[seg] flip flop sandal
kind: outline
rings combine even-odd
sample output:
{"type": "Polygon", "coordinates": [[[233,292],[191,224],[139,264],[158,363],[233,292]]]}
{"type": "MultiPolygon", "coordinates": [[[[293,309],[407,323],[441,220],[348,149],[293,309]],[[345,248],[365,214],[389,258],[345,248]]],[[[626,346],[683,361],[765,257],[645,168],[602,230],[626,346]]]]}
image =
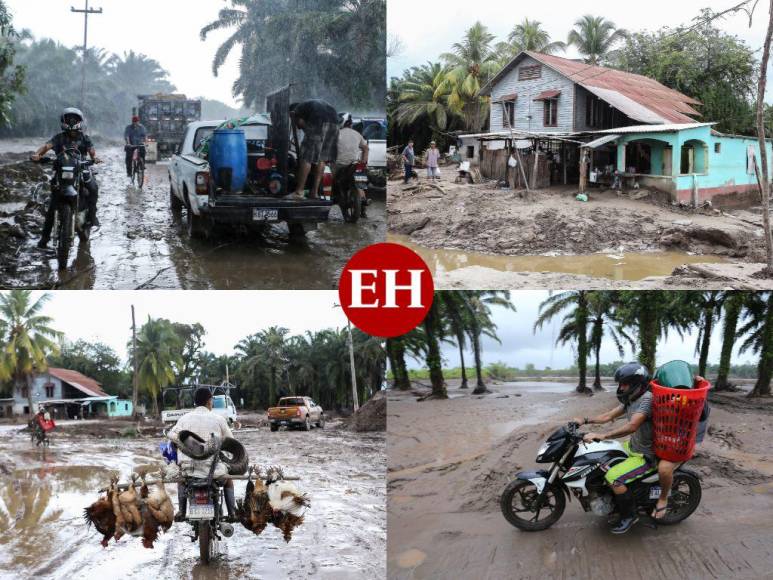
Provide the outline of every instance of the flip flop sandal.
{"type": "Polygon", "coordinates": [[[652,519],[656,520],[657,521],[663,518],[659,518],[655,516],[658,514],[667,511],[668,507],[669,506],[665,506],[660,508],[655,508],[651,515],[652,519]]]}

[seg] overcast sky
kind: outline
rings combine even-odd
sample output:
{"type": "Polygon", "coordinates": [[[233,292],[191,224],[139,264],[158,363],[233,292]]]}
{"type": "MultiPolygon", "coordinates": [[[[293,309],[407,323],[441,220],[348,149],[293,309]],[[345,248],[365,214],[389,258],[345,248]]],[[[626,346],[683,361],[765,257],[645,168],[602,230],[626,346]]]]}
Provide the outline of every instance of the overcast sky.
{"type": "MultiPolygon", "coordinates": [[[[81,339],[104,342],[109,345],[124,359],[127,355],[126,345],[131,336],[131,304],[135,306],[138,329],[148,317],[169,319],[173,322],[190,323],[200,322],[206,330],[205,348],[216,354],[233,354],[233,346],[244,337],[274,325],[288,328],[291,334],[302,334],[307,330],[316,331],[328,328],[343,328],[346,324],[346,318],[341,309],[333,306],[339,300],[337,291],[162,291],[105,291],[93,290],[89,291],[51,291],[52,298],[44,308],[44,313],[54,318],[53,327],[63,332],[70,341],[81,339]]],[[[33,292],[37,299],[43,292],[33,292]]]]}
{"type": "MultiPolygon", "coordinates": [[[[597,0],[591,4],[569,0],[554,0],[550,2],[503,2],[499,0],[453,0],[416,2],[412,0],[388,0],[388,35],[400,37],[403,47],[401,54],[388,60],[388,77],[399,76],[404,69],[437,59],[441,53],[449,51],[452,44],[460,40],[467,29],[478,19],[497,37],[495,42],[505,39],[515,25],[525,18],[540,21],[553,40],[565,40],[575,21],[585,14],[600,15],[612,21],[619,27],[633,31],[648,30],[654,31],[664,26],[674,26],[690,22],[705,6],[717,13],[739,3],[739,0],[654,0],[638,5],[618,0],[597,0]]],[[[754,15],[752,27],[744,14],[731,15],[715,23],[720,29],[744,39],[754,50],[760,49],[763,43],[767,24],[766,2],[760,2],[754,15]]],[[[573,47],[558,55],[578,59],[577,51],[573,47]]]]}
{"type": "MultiPolygon", "coordinates": [[[[216,78],[211,71],[212,58],[223,40],[229,36],[228,30],[211,33],[203,43],[199,36],[200,29],[216,19],[220,9],[229,4],[222,0],[89,0],[90,7],[103,9],[103,14],[89,16],[89,46],[103,48],[110,52],[120,54],[133,50],[155,59],[170,73],[170,80],[178,90],[191,98],[202,96],[222,101],[232,106],[238,105],[231,94],[231,87],[238,74],[238,61],[241,47],[236,47],[216,78]]],[[[70,12],[71,5],[82,10],[85,0],[5,0],[13,15],[14,26],[18,29],[29,29],[36,38],[48,37],[58,41],[68,47],[81,46],[83,42],[83,15],[70,12]]]]}
{"type": "MultiPolygon", "coordinates": [[[[555,369],[567,368],[575,362],[575,353],[571,346],[555,347],[555,340],[561,325],[561,316],[535,334],[532,330],[540,303],[550,296],[549,291],[513,291],[510,296],[517,309],[515,313],[502,308],[494,308],[493,314],[501,344],[485,337],[483,341],[483,364],[501,361],[513,367],[524,368],[527,363],[533,363],[538,370],[547,367],[555,369]]],[[[668,339],[658,343],[657,360],[663,362],[679,359],[697,363],[698,357],[694,354],[696,335],[692,334],[682,339],[675,333],[670,333],[668,339]]],[[[709,358],[710,363],[718,363],[721,349],[721,324],[714,327],[709,358]]],[[[444,345],[442,349],[445,364],[449,367],[459,366],[458,349],[454,346],[444,345]]],[[[620,358],[613,344],[607,340],[602,347],[601,356],[602,363],[616,361],[620,358]]],[[[757,362],[757,357],[748,353],[740,357],[734,352],[733,363],[757,362]]],[[[408,360],[410,368],[423,368],[423,362],[408,360]]],[[[624,356],[625,360],[634,360],[634,355],[629,349],[624,356]]],[[[472,353],[465,356],[466,364],[472,365],[472,353]]]]}

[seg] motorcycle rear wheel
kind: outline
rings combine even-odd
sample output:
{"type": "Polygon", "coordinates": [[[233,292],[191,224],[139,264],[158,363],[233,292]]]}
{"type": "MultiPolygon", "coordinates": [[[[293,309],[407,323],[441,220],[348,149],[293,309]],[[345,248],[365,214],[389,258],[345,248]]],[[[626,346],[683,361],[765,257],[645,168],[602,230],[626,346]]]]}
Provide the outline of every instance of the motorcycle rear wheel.
{"type": "Polygon", "coordinates": [[[673,480],[672,487],[667,506],[668,508],[666,513],[661,519],[657,520],[658,524],[663,525],[673,525],[682,521],[691,515],[697,508],[701,500],[702,492],[700,482],[697,477],[691,474],[683,472],[675,472],[673,480]]]}
{"type": "Polygon", "coordinates": [[[214,556],[214,539],[212,536],[212,529],[209,521],[201,521],[199,524],[199,538],[200,560],[205,564],[209,564],[214,556]]]}
{"type": "Polygon", "coordinates": [[[58,266],[60,270],[66,269],[72,242],[71,232],[72,226],[72,207],[66,203],[62,203],[57,210],[59,214],[59,222],[58,239],[57,254],[58,266]]]}
{"type": "Polygon", "coordinates": [[[558,521],[562,515],[566,505],[566,499],[561,489],[549,485],[542,507],[535,513],[531,506],[539,496],[535,484],[530,481],[517,479],[513,481],[507,486],[500,499],[500,507],[504,516],[510,524],[524,531],[541,531],[550,527],[558,521]],[[527,519],[522,518],[518,513],[535,514],[533,518],[527,519]],[[539,515],[546,510],[551,511],[546,518],[540,520],[539,515]],[[521,510],[513,502],[518,500],[522,501],[521,510]]]}
{"type": "Polygon", "coordinates": [[[347,199],[342,208],[342,211],[344,219],[347,223],[356,223],[359,219],[361,215],[361,204],[362,202],[359,190],[355,187],[351,187],[347,199]]]}

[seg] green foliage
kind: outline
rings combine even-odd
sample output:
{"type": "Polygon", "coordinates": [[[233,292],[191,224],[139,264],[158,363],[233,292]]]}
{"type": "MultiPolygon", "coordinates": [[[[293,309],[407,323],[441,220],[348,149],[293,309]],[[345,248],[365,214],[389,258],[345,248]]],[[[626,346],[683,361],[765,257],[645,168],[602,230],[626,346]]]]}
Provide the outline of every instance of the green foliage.
{"type": "Polygon", "coordinates": [[[240,96],[247,105],[263,110],[266,94],[288,84],[293,84],[293,98],[297,100],[314,97],[328,100],[338,108],[371,109],[381,110],[385,98],[384,81],[386,74],[386,0],[318,0],[312,3],[305,0],[231,0],[230,7],[220,10],[218,19],[201,29],[202,40],[212,31],[227,29],[232,33],[217,51],[212,64],[213,71],[216,75],[228,56],[238,45],[241,49],[240,74],[233,86],[234,96],[240,96]]]}
{"type": "Polygon", "coordinates": [[[756,92],[756,80],[759,73],[755,51],[739,38],[720,30],[705,20],[712,15],[709,10],[704,10],[700,17],[702,24],[692,27],[663,28],[655,32],[637,32],[628,36],[624,46],[609,59],[609,64],[621,69],[653,78],[667,86],[702,102],[698,108],[706,121],[715,121],[719,123],[715,128],[721,132],[740,134],[756,134],[754,122],[754,100],[756,92]]]}
{"type": "Polygon", "coordinates": [[[25,68],[16,62],[16,43],[19,37],[12,24],[11,16],[4,2],[0,0],[0,127],[7,126],[10,122],[10,110],[17,95],[21,94],[24,90],[25,68]]]}
{"type": "Polygon", "coordinates": [[[579,53],[584,56],[585,60],[588,64],[600,64],[608,58],[616,43],[625,38],[628,33],[623,29],[617,29],[614,23],[601,16],[586,15],[575,21],[574,28],[568,33],[567,45],[576,47],[579,53]]]}
{"type": "Polygon", "coordinates": [[[532,51],[547,54],[552,54],[566,49],[566,43],[559,41],[552,41],[548,32],[542,28],[541,22],[525,18],[522,22],[514,26],[507,38],[507,42],[501,42],[496,45],[496,51],[499,56],[499,65],[503,67],[522,51],[532,51]]]}
{"type": "MultiPolygon", "coordinates": [[[[15,44],[17,62],[26,69],[26,93],[16,98],[10,112],[11,128],[0,129],[0,136],[42,136],[49,137],[59,131],[59,117],[63,108],[78,105],[80,99],[82,54],[49,39],[37,40],[26,38],[15,44]]],[[[86,55],[87,84],[86,101],[83,108],[89,133],[119,137],[130,120],[132,108],[137,106],[137,95],[173,91],[174,87],[167,79],[168,74],[157,61],[132,51],[121,56],[90,48],[86,55]]]]}

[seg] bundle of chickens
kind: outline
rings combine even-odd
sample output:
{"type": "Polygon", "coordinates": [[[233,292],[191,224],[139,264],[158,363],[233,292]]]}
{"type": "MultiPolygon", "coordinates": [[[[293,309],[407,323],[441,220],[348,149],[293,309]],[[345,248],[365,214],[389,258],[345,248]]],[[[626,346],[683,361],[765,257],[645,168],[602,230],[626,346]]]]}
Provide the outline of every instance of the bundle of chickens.
{"type": "Polygon", "coordinates": [[[167,532],[174,521],[174,507],[165,489],[163,475],[153,486],[152,491],[145,482],[144,476],[138,493],[135,484],[139,476],[132,473],[132,484],[124,491],[118,491],[118,477],[113,477],[105,495],[84,510],[84,518],[88,525],[93,525],[103,536],[101,543],[106,548],[111,538],[117,541],[126,534],[137,537],[141,535],[144,548],[153,548],[153,544],[161,531],[167,532]]]}
{"type": "Polygon", "coordinates": [[[310,498],[305,494],[301,493],[293,483],[285,480],[281,469],[277,467],[271,467],[262,475],[260,470],[255,467],[250,467],[249,476],[244,499],[237,501],[237,516],[244,527],[259,536],[269,523],[280,529],[286,542],[291,540],[293,530],[304,522],[305,508],[310,507],[310,498]]]}

